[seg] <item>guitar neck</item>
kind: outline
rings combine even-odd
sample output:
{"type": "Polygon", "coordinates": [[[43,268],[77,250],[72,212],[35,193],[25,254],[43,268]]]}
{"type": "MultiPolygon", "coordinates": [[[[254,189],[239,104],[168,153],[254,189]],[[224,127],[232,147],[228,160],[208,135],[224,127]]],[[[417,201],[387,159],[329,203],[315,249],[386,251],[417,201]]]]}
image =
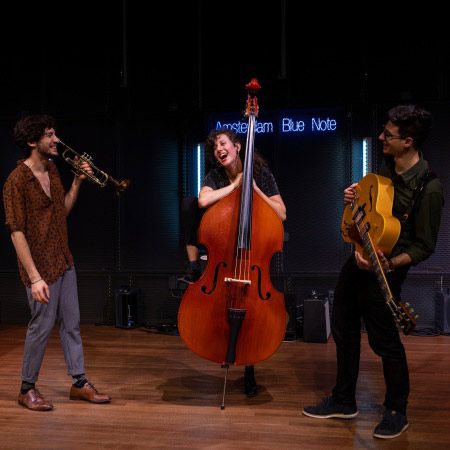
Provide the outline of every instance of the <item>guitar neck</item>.
{"type": "Polygon", "coordinates": [[[393,297],[388,283],[385,276],[379,257],[376,251],[370,235],[367,231],[360,231],[360,235],[366,251],[369,256],[373,269],[382,292],[385,300],[388,303],[393,301],[393,297]]]}
{"type": "MultiPolygon", "coordinates": [[[[369,221],[367,220],[366,203],[359,205],[356,197],[350,205],[351,209],[351,220],[356,229],[355,233],[358,238],[358,243],[362,245],[370,260],[384,299],[390,310],[397,325],[402,329],[405,334],[409,334],[415,327],[417,317],[412,316],[413,309],[409,308],[409,304],[404,304],[399,301],[396,301],[392,294],[376,249],[369,231],[371,226],[369,221]]],[[[369,196],[369,211],[372,207],[372,200],[369,196]]]]}

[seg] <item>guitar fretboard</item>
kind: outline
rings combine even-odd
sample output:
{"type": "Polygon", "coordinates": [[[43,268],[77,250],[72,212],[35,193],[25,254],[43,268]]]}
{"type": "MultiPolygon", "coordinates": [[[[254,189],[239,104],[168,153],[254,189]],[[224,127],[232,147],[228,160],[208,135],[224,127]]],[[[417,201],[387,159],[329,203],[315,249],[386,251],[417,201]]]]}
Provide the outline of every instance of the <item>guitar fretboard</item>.
{"type": "Polygon", "coordinates": [[[403,305],[396,301],[392,294],[379,258],[371,237],[369,233],[370,227],[369,223],[364,223],[365,216],[364,207],[365,205],[358,207],[356,199],[351,205],[353,213],[353,219],[354,223],[362,242],[364,249],[369,257],[376,277],[386,303],[389,307],[391,311],[395,321],[400,328],[402,328],[405,334],[411,332],[415,325],[415,320],[405,308],[403,305]]]}
{"type": "Polygon", "coordinates": [[[386,302],[390,302],[394,300],[388,284],[377,253],[376,252],[370,235],[367,230],[363,231],[359,230],[362,241],[364,245],[364,248],[369,256],[373,267],[373,270],[375,274],[386,302]]]}

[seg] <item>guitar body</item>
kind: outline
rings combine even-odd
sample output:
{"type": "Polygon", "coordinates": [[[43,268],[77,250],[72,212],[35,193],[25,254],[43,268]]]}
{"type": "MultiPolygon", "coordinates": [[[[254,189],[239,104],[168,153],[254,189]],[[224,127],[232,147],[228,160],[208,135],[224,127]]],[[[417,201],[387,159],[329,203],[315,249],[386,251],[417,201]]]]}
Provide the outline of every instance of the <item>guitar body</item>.
{"type": "Polygon", "coordinates": [[[394,189],[390,179],[373,173],[369,173],[358,183],[355,203],[346,205],[343,216],[341,226],[341,231],[344,241],[354,244],[357,250],[368,260],[368,256],[360,237],[359,233],[354,224],[355,209],[359,207],[364,209],[365,213],[363,221],[364,225],[369,225],[369,234],[374,245],[377,249],[381,249],[387,257],[391,252],[400,235],[401,225],[399,220],[392,216],[392,209],[394,197],[394,189]]]}
{"type": "Polygon", "coordinates": [[[405,334],[409,334],[415,327],[417,317],[412,316],[413,310],[409,304],[404,304],[394,298],[391,291],[377,253],[379,249],[387,256],[391,253],[392,249],[397,241],[400,233],[401,227],[400,221],[391,215],[394,197],[394,190],[391,180],[385,177],[370,173],[358,182],[355,199],[345,207],[341,227],[343,239],[347,242],[353,243],[358,251],[363,254],[363,257],[372,263],[372,269],[380,286],[381,291],[398,327],[402,329],[405,334]]]}

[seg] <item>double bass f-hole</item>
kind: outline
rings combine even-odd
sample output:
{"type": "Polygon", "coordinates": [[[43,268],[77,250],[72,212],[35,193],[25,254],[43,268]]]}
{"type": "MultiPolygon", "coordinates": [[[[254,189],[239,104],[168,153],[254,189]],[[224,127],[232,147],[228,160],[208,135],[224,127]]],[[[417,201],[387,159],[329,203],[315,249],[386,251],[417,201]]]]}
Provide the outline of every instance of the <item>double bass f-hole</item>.
{"type": "Polygon", "coordinates": [[[259,296],[262,300],[266,300],[270,299],[271,295],[272,294],[268,291],[267,290],[265,297],[262,293],[261,286],[261,278],[262,272],[260,267],[256,265],[253,265],[252,267],[252,271],[257,270],[258,274],[258,292],[259,296]]]}
{"type": "Polygon", "coordinates": [[[225,261],[220,261],[216,266],[214,272],[214,276],[212,286],[210,290],[208,290],[206,285],[201,286],[201,290],[204,294],[208,295],[212,294],[215,290],[216,288],[219,275],[220,267],[223,266],[224,268],[228,266],[227,265],[225,261]]]}

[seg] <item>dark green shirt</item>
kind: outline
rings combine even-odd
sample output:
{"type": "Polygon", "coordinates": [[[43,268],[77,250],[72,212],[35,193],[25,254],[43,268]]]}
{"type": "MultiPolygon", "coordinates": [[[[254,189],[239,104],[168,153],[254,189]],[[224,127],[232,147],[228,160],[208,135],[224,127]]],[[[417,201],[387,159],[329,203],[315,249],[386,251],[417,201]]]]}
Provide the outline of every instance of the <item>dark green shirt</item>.
{"type": "MultiPolygon", "coordinates": [[[[398,240],[392,251],[391,256],[395,256],[404,253],[410,254],[413,266],[428,258],[434,251],[436,245],[444,200],[442,184],[437,177],[428,182],[418,199],[416,204],[408,220],[402,224],[401,232],[398,240]]],[[[380,175],[390,178],[394,186],[393,215],[400,220],[410,207],[414,190],[421,178],[429,169],[429,163],[421,157],[419,161],[407,171],[400,175],[396,174],[393,159],[389,157],[385,158],[379,172],[380,175]]]]}

